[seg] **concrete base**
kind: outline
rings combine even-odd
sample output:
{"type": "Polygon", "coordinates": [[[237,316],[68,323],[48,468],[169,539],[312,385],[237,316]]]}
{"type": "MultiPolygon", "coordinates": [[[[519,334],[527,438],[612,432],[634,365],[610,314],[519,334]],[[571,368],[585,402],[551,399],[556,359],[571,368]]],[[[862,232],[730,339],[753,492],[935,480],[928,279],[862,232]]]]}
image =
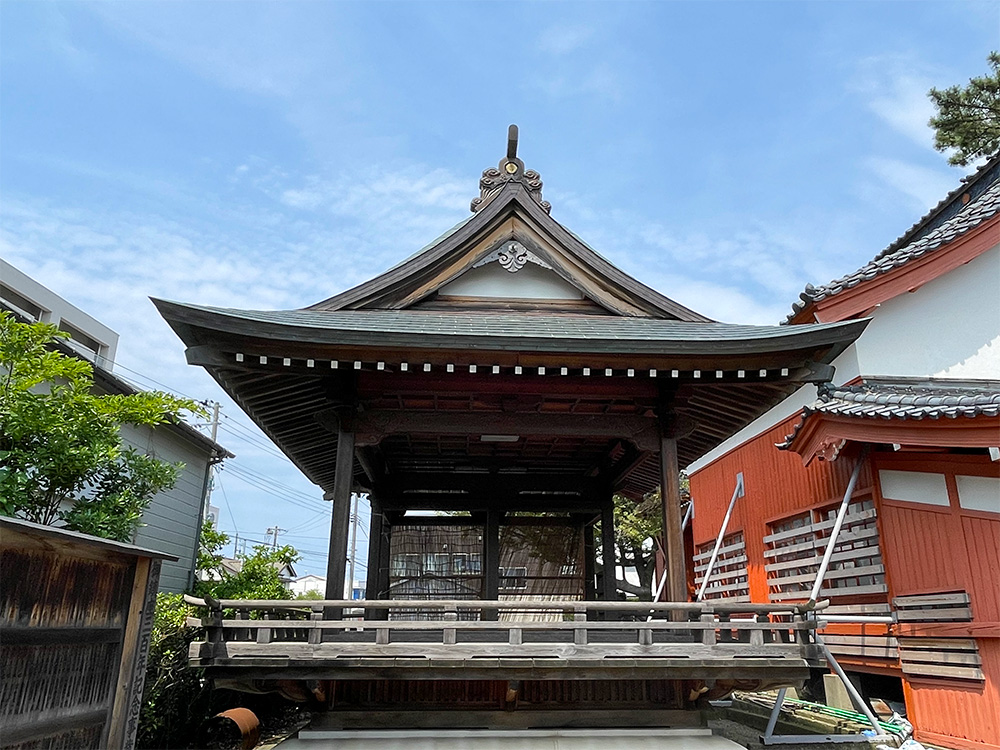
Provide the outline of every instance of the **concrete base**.
{"type": "Polygon", "coordinates": [[[844,684],[836,674],[824,674],[823,679],[826,705],[835,708],[853,711],[857,711],[844,684]]]}
{"type": "Polygon", "coordinates": [[[301,730],[298,737],[281,742],[279,750],[511,750],[607,750],[611,747],[626,747],[630,750],[741,750],[741,746],[725,738],[714,736],[709,728],[665,729],[562,729],[508,730],[308,730],[301,730]]]}

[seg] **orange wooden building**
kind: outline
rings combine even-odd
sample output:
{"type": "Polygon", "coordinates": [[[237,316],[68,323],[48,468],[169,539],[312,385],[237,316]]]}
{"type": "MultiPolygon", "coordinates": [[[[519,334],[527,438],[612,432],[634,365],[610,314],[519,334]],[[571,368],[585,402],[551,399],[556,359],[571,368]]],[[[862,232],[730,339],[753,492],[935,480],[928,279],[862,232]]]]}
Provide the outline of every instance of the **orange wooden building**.
{"type": "Polygon", "coordinates": [[[705,597],[780,602],[808,599],[851,473],[860,462],[858,479],[822,591],[836,617],[869,617],[869,623],[832,622],[822,635],[865,694],[903,702],[917,739],[953,748],[1000,748],[1000,177],[1000,158],[995,158],[859,271],[818,288],[809,285],[786,322],[790,325],[871,318],[865,333],[834,362],[836,385],[806,386],[691,466],[695,581],[700,584],[740,473],[744,476],[745,495],[737,500],[705,597]]]}

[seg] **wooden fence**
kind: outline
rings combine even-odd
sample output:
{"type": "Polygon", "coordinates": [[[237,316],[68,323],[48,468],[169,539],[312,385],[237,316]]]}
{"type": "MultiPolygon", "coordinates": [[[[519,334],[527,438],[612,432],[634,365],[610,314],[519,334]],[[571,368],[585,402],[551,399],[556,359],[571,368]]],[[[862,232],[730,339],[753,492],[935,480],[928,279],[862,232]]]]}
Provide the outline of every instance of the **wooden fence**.
{"type": "Polygon", "coordinates": [[[133,748],[136,733],[161,561],[171,557],[140,548],[9,518],[0,518],[0,665],[0,744],[4,749],[31,750],[46,748],[53,750],[96,748],[133,748]]]}

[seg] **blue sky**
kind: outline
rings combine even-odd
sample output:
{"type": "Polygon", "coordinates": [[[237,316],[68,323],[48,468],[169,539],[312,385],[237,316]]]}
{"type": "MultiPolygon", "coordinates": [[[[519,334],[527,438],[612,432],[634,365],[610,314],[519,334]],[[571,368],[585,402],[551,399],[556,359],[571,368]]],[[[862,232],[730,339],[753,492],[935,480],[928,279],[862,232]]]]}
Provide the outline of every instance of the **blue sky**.
{"type": "Polygon", "coordinates": [[[220,441],[239,456],[222,471],[215,497],[226,530],[259,539],[274,523],[289,530],[283,539],[307,551],[299,572],[323,572],[329,507],[287,461],[282,460],[203,371],[184,365],[183,347],[155,312],[148,296],[247,308],[296,308],[324,299],[393,265],[466,216],[481,172],[504,155],[507,124],[521,126],[520,157],[541,174],[554,216],[622,268],[684,304],[723,321],[778,323],[807,282],[821,283],[861,266],[956,185],[963,174],[933,150],[926,89],[960,83],[986,71],[986,54],[1000,45],[1000,5],[996,2],[405,3],[219,2],[52,3],[5,0],[0,10],[0,256],[120,332],[119,375],[225,405],[220,441]]]}

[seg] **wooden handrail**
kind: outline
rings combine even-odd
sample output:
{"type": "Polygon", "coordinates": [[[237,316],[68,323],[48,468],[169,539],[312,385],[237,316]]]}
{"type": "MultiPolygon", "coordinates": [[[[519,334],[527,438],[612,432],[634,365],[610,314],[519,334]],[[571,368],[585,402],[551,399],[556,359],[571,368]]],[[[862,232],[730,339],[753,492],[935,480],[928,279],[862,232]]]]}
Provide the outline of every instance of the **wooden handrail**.
{"type": "Polygon", "coordinates": [[[461,600],[320,600],[208,600],[185,594],[184,599],[188,604],[215,609],[273,610],[290,609],[306,612],[322,608],[333,608],[363,610],[410,609],[429,610],[478,610],[485,609],[507,611],[601,611],[647,615],[651,612],[685,612],[693,614],[731,613],[786,615],[800,615],[805,612],[822,610],[830,604],[826,599],[811,606],[807,603],[764,604],[727,602],[717,600],[698,602],[639,602],[566,600],[542,601],[465,599],[461,600]]]}

